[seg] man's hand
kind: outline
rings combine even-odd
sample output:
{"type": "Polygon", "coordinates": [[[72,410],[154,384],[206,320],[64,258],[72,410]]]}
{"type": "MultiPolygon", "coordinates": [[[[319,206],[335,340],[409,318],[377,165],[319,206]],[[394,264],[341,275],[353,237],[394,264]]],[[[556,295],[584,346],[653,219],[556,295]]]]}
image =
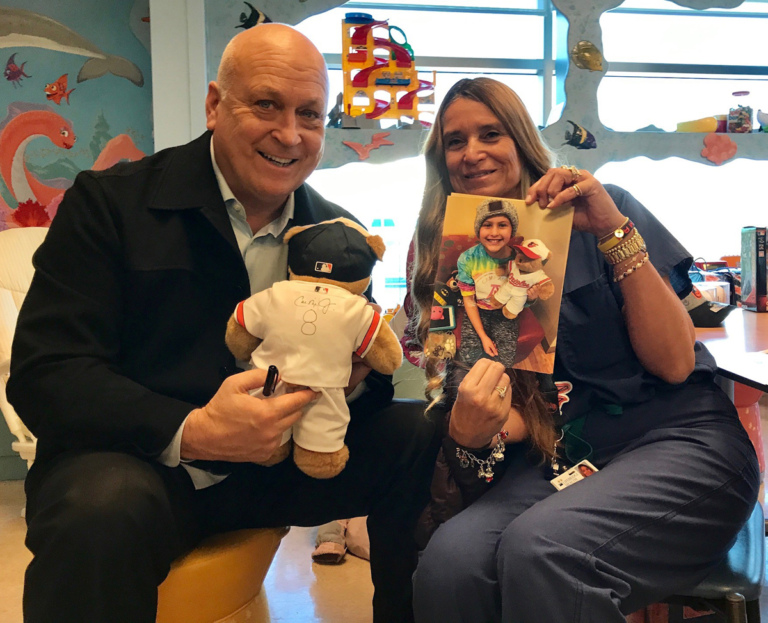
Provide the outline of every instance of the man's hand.
{"type": "Polygon", "coordinates": [[[267,460],[279,446],[283,433],[299,420],[302,414],[302,408],[319,395],[308,388],[275,397],[264,398],[251,396],[249,391],[264,386],[267,371],[255,369],[228,377],[208,404],[191,412],[186,421],[182,435],[181,448],[181,458],[187,460],[195,459],[258,463],[267,460]]]}

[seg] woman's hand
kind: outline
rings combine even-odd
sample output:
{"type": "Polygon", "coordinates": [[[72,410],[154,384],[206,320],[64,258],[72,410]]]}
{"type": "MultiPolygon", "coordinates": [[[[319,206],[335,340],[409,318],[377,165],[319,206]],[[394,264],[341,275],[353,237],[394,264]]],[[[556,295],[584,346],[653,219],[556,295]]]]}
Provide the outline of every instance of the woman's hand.
{"type": "Polygon", "coordinates": [[[599,238],[604,236],[622,225],[625,219],[602,184],[587,170],[579,170],[574,167],[551,168],[535,183],[530,188],[524,202],[529,205],[537,201],[542,208],[553,209],[568,203],[573,204],[574,210],[573,229],[590,233],[599,238]]]}
{"type": "MultiPolygon", "coordinates": [[[[662,279],[653,266],[651,259],[621,282],[621,288],[624,300],[623,312],[633,350],[646,370],[672,384],[682,383],[693,370],[695,363],[694,349],[695,334],[690,317],[667,279],[662,279]]],[[[548,169],[542,178],[532,185],[525,200],[528,205],[536,201],[544,208],[553,209],[569,202],[574,206],[573,229],[593,234],[599,239],[623,225],[626,219],[620,212],[603,186],[589,172],[569,167],[548,169]]]]}
{"type": "Polygon", "coordinates": [[[481,358],[471,368],[459,385],[457,399],[452,409],[449,427],[449,435],[457,444],[474,449],[486,447],[504,427],[510,415],[511,396],[510,379],[501,363],[481,358]]]}

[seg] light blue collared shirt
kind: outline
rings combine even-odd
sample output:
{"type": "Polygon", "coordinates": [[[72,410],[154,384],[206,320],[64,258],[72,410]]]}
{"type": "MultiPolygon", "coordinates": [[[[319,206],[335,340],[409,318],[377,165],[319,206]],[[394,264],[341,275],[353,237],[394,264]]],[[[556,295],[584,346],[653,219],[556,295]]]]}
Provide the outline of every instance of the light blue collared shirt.
{"type": "Polygon", "coordinates": [[[281,216],[260,229],[255,235],[247,221],[245,209],[234,195],[217,165],[214,153],[213,141],[211,141],[211,157],[214,171],[234,231],[238,246],[243,257],[250,281],[250,293],[254,294],[270,287],[274,282],[287,279],[288,275],[287,261],[288,249],[283,243],[283,236],[293,219],[295,202],[293,192],[288,198],[281,216]]]}

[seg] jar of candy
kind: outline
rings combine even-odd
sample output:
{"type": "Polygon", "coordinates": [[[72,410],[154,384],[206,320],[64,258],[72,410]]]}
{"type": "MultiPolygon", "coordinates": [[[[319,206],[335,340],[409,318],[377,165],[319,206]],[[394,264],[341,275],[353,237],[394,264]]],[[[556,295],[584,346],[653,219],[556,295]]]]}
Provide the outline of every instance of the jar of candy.
{"type": "MultiPolygon", "coordinates": [[[[752,130],[752,116],[753,112],[751,107],[746,105],[738,104],[735,108],[730,108],[728,116],[728,132],[733,133],[750,133],[752,130]]],[[[737,91],[732,94],[734,97],[741,98],[749,95],[749,91],[737,91]]]]}

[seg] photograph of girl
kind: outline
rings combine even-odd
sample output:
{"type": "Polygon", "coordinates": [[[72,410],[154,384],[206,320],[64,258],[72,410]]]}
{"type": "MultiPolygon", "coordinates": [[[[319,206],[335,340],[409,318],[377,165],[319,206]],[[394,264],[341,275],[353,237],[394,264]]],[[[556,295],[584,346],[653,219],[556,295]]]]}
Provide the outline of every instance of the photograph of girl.
{"type": "MultiPolygon", "coordinates": [[[[572,215],[569,208],[554,214],[518,200],[458,194],[452,194],[447,200],[439,274],[455,274],[455,285],[463,312],[452,310],[457,319],[451,330],[456,340],[456,359],[469,366],[482,357],[498,361],[508,367],[550,373],[553,367],[560,297],[572,215]]],[[[444,342],[444,312],[436,309],[432,329],[444,342]]],[[[436,306],[441,303],[436,292],[436,306]]]]}

